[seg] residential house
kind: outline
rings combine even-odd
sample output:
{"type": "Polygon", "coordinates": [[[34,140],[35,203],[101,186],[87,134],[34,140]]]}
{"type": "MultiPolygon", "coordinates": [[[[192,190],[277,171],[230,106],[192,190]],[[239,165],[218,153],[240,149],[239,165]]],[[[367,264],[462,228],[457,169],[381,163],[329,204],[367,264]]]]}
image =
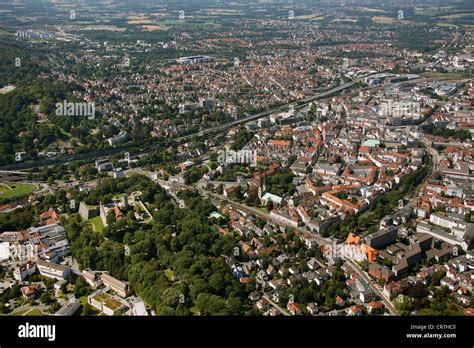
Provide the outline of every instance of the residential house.
{"type": "Polygon", "coordinates": [[[370,314],[379,313],[383,312],[384,306],[381,302],[377,301],[373,301],[368,304],[368,310],[370,314]]]}
{"type": "Polygon", "coordinates": [[[297,315],[302,315],[302,312],[299,305],[297,303],[290,301],[287,303],[287,307],[288,311],[290,311],[291,314],[296,316],[297,315]]]}
{"type": "Polygon", "coordinates": [[[270,306],[270,302],[264,298],[261,299],[256,302],[256,306],[259,310],[263,311],[268,309],[270,306]]]}
{"type": "Polygon", "coordinates": [[[53,208],[49,208],[49,210],[41,214],[40,217],[41,223],[44,225],[55,224],[59,224],[60,222],[60,216],[53,208]]]}
{"type": "Polygon", "coordinates": [[[20,290],[25,300],[29,301],[34,299],[36,296],[37,292],[39,289],[39,285],[33,284],[22,287],[20,290]]]}
{"type": "Polygon", "coordinates": [[[458,290],[459,288],[459,282],[456,280],[446,277],[445,277],[440,280],[440,285],[448,287],[448,289],[452,292],[454,292],[458,290]]]}
{"type": "Polygon", "coordinates": [[[355,306],[351,306],[348,312],[348,315],[351,316],[363,316],[364,313],[363,310],[364,307],[360,305],[353,305],[355,306]]]}

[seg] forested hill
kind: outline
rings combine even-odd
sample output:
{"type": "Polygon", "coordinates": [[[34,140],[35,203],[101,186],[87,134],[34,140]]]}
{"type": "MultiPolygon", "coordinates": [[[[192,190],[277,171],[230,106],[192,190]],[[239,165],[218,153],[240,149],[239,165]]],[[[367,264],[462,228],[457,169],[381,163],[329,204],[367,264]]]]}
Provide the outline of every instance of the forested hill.
{"type": "Polygon", "coordinates": [[[153,222],[145,224],[140,224],[134,220],[133,208],[125,212],[126,218],[117,222],[112,215],[108,217],[110,224],[102,233],[96,232],[76,214],[70,217],[65,225],[72,247],[73,254],[83,268],[106,270],[119,279],[128,280],[139,296],[160,315],[187,315],[198,312],[202,315],[240,315],[253,313],[251,306],[248,302],[248,295],[255,287],[254,283],[241,284],[231,273],[224,255],[233,256],[237,242],[231,235],[222,236],[207,217],[215,208],[196,193],[187,191],[180,194],[189,209],[180,209],[175,206],[165,191],[145,177],[134,176],[126,179],[103,179],[96,188],[88,194],[88,203],[108,202],[114,195],[142,191],[142,198],[153,215],[153,222]],[[130,254],[126,256],[124,245],[130,247],[130,254]]]}
{"type": "Polygon", "coordinates": [[[76,101],[72,93],[84,89],[76,83],[67,83],[51,76],[50,66],[46,49],[39,43],[32,46],[28,43],[16,41],[13,36],[0,36],[0,87],[9,86],[12,90],[0,95],[0,166],[15,163],[15,152],[26,152],[28,159],[37,160],[39,152],[50,151],[60,152],[61,147],[71,147],[78,153],[87,151],[101,149],[107,146],[104,139],[120,132],[112,127],[101,127],[95,136],[91,134],[91,129],[96,128],[100,123],[100,111],[96,120],[91,120],[86,117],[62,117],[55,114],[55,104],[63,100],[76,101]],[[40,106],[36,111],[34,105],[40,106]]]}

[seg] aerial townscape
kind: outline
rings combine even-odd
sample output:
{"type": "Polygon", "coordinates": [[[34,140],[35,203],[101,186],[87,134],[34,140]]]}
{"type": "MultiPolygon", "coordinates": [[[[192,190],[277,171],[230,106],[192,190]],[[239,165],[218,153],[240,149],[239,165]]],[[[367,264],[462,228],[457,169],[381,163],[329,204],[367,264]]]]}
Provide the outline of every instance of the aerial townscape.
{"type": "Polygon", "coordinates": [[[0,5],[0,316],[474,316],[474,125],[474,3],[469,0],[401,0],[385,1],[367,0],[235,1],[227,0],[165,1],[57,1],[20,0],[0,5]]]}

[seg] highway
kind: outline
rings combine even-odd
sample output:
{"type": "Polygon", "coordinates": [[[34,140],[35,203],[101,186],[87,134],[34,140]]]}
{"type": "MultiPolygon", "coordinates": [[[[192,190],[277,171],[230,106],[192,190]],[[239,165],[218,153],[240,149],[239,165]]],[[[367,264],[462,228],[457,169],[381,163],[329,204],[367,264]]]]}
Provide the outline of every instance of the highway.
{"type": "MultiPolygon", "coordinates": [[[[286,111],[293,105],[296,104],[296,101],[291,102],[282,106],[265,111],[242,118],[238,120],[232,121],[213,128],[208,129],[182,137],[177,138],[174,140],[179,142],[191,139],[196,136],[203,136],[210,133],[216,132],[235,126],[239,124],[245,123],[256,120],[260,118],[268,116],[274,113],[286,111]]],[[[298,103],[298,106],[304,106],[310,103],[315,100],[320,99],[350,87],[361,80],[357,79],[353,81],[333,88],[303,100],[303,101],[298,103]]]]}
{"type": "MultiPolygon", "coordinates": [[[[279,112],[287,111],[292,105],[305,106],[315,100],[321,99],[348,88],[355,84],[364,81],[362,80],[382,73],[377,73],[372,75],[362,76],[350,82],[340,85],[318,94],[300,101],[294,101],[285,105],[265,111],[237,120],[226,123],[220,126],[205,130],[175,139],[177,141],[189,140],[196,136],[201,136],[235,126],[239,124],[246,123],[279,112]]],[[[415,83],[433,80],[433,78],[426,78],[422,77],[416,79],[391,83],[387,85],[395,86],[406,83],[415,83]]],[[[387,84],[364,88],[363,90],[374,90],[386,88],[387,84]]]]}
{"type": "MultiPolygon", "coordinates": [[[[286,111],[293,105],[304,106],[315,100],[324,98],[332,94],[348,88],[361,81],[365,78],[370,77],[374,75],[368,75],[359,77],[353,81],[346,83],[300,101],[294,101],[285,105],[245,117],[241,119],[232,121],[213,128],[206,129],[195,133],[173,139],[169,139],[171,143],[177,143],[189,140],[197,136],[202,136],[216,132],[222,131],[228,128],[241,124],[256,120],[260,118],[268,116],[274,113],[286,111]]],[[[102,158],[107,158],[112,154],[131,152],[135,155],[150,153],[157,144],[146,145],[146,146],[140,150],[136,151],[134,146],[119,148],[108,148],[103,150],[84,153],[62,158],[55,158],[49,163],[42,163],[45,161],[31,161],[3,166],[4,169],[17,169],[21,167],[22,171],[34,168],[46,167],[79,160],[93,161],[102,158]],[[95,152],[102,152],[96,155],[95,152]]],[[[429,78],[421,77],[416,79],[386,84],[363,88],[363,91],[380,89],[385,88],[389,85],[394,86],[406,83],[415,83],[433,80],[444,80],[441,78],[429,78]]]]}
{"type": "MultiPolygon", "coordinates": [[[[296,104],[297,100],[282,106],[258,113],[211,128],[184,136],[172,139],[169,139],[170,143],[178,143],[189,140],[197,136],[203,136],[212,133],[221,131],[239,124],[246,123],[264,117],[268,116],[276,112],[282,112],[288,110],[291,106],[296,104]]],[[[4,166],[3,168],[16,168],[21,166],[23,170],[34,168],[46,167],[62,163],[66,163],[78,160],[85,160],[92,161],[102,158],[106,158],[110,156],[110,154],[93,155],[96,151],[66,157],[53,159],[50,163],[43,164],[44,161],[31,161],[18,164],[4,166]]],[[[360,78],[353,81],[333,88],[306,99],[297,103],[300,106],[304,106],[317,99],[321,99],[332,94],[350,87],[361,80],[360,78]]],[[[103,152],[112,152],[113,154],[131,151],[130,147],[125,147],[121,148],[112,148],[103,150],[103,152]]],[[[134,155],[142,154],[151,152],[156,145],[151,145],[134,153],[134,155]]]]}

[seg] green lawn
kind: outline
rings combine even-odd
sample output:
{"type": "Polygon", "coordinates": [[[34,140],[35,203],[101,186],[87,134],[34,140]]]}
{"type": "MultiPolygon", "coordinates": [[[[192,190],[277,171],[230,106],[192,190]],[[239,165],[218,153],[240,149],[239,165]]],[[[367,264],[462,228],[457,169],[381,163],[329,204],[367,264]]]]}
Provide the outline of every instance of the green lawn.
{"type": "Polygon", "coordinates": [[[96,217],[89,220],[89,221],[92,225],[95,232],[102,232],[104,228],[101,217],[99,216],[96,217]]]}
{"type": "Polygon", "coordinates": [[[27,310],[21,310],[23,311],[13,312],[8,314],[8,316],[21,316],[27,312],[29,311],[27,310]]]}
{"type": "Polygon", "coordinates": [[[35,308],[27,310],[23,310],[16,312],[8,314],[8,316],[44,316],[44,315],[39,309],[35,308]]]}
{"type": "Polygon", "coordinates": [[[32,309],[27,312],[22,315],[24,316],[44,316],[44,314],[38,309],[32,309]]]}
{"type": "Polygon", "coordinates": [[[32,184],[9,183],[0,183],[0,199],[8,199],[14,197],[20,197],[28,195],[32,193],[36,188],[36,186],[32,184]]]}
{"type": "Polygon", "coordinates": [[[190,312],[194,315],[196,316],[200,315],[199,312],[199,310],[197,306],[192,306],[194,307],[190,308],[190,312]]]}
{"type": "Polygon", "coordinates": [[[88,304],[88,297],[89,296],[85,295],[79,298],[79,299],[81,303],[82,306],[86,306],[84,305],[88,304]]]}

